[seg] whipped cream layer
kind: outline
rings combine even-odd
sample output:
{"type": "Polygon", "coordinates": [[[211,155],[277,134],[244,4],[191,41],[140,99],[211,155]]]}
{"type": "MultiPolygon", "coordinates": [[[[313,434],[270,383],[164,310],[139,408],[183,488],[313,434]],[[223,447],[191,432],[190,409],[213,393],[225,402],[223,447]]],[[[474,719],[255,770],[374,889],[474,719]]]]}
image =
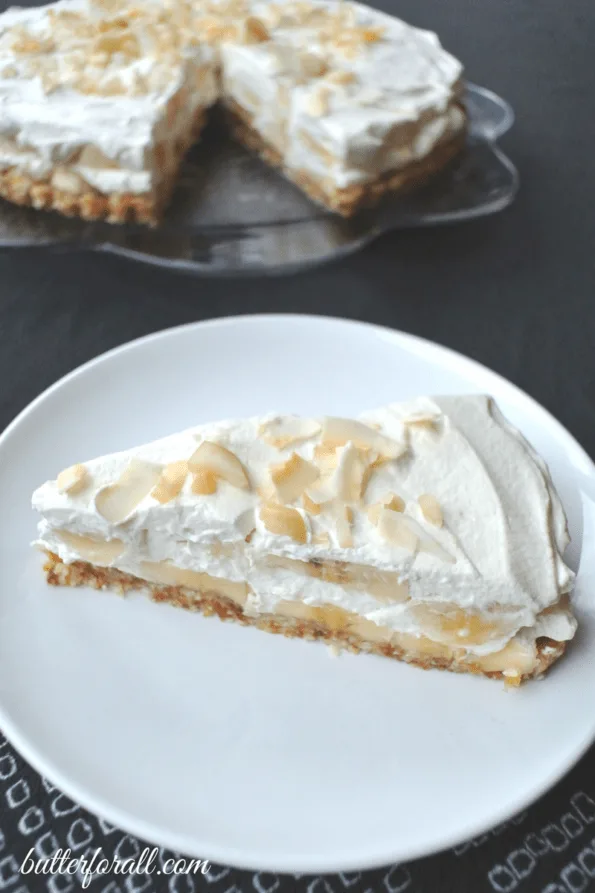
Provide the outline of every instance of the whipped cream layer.
{"type": "Polygon", "coordinates": [[[183,0],[135,5],[125,0],[64,0],[46,7],[11,9],[0,16],[0,166],[14,168],[39,181],[50,177],[57,166],[64,166],[100,192],[150,193],[161,171],[152,154],[156,145],[187,134],[196,110],[209,107],[219,98],[239,105],[249,116],[255,130],[281,153],[286,169],[330,180],[339,189],[366,182],[427,156],[437,144],[464,130],[465,116],[458,101],[462,66],[441,47],[436,36],[360,4],[327,0],[263,2],[259,0],[183,0]],[[184,96],[175,121],[170,114],[171,101],[182,90],[184,96]],[[98,150],[90,163],[83,153],[90,146],[98,150]]]}
{"type": "Polygon", "coordinates": [[[37,543],[67,563],[88,559],[63,532],[122,544],[113,560],[96,561],[148,579],[145,562],[168,562],[174,566],[250,585],[246,612],[271,612],[288,600],[314,606],[335,605],[392,630],[442,640],[436,617],[464,612],[493,627],[491,634],[474,641],[457,640],[457,647],[482,655],[502,649],[513,636],[548,636],[561,642],[573,636],[576,624],[565,602],[574,577],[562,558],[568,539],[564,513],[547,469],[515,427],[506,422],[491,399],[484,396],[422,398],[405,404],[394,404],[362,414],[364,444],[356,427],[353,442],[336,435],[328,446],[328,421],[271,416],[203,425],[146,445],[86,462],[79,485],[67,492],[59,479],[45,483],[33,494],[33,506],[41,515],[37,543]],[[154,470],[190,459],[203,442],[230,450],[246,471],[247,488],[218,479],[215,492],[197,494],[192,474],[184,472],[178,493],[166,502],[146,494],[125,517],[110,522],[103,507],[105,494],[136,461],[154,470]],[[289,461],[321,470],[318,479],[285,505],[300,526],[298,536],[270,523],[266,508],[285,501],[287,495],[275,490],[275,470],[289,461]],[[347,513],[341,498],[360,462],[365,464],[361,493],[351,496],[347,513]],[[343,585],[311,572],[320,565],[355,572],[343,585]],[[271,437],[269,432],[290,426],[308,434],[289,443],[271,437]],[[391,534],[391,524],[399,524],[399,536],[391,534]]]}

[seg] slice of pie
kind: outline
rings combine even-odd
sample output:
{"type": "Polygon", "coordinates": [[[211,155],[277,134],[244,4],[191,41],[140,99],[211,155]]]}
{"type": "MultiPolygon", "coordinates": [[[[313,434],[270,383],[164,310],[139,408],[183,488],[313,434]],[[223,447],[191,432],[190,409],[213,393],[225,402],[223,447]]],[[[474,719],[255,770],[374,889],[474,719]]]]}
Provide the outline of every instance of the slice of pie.
{"type": "Polygon", "coordinates": [[[339,646],[400,659],[417,665],[502,677],[511,685],[540,674],[561,655],[577,627],[568,602],[574,576],[561,557],[568,542],[565,516],[545,464],[487,396],[423,398],[367,412],[357,420],[274,415],[202,425],[141,447],[71,466],[33,493],[33,506],[42,515],[36,544],[47,552],[47,580],[54,585],[110,587],[122,592],[143,588],[153,599],[291,636],[324,640],[339,646]]]}
{"type": "Polygon", "coordinates": [[[12,9],[0,15],[0,195],[13,202],[91,219],[155,223],[169,200],[183,155],[199,136],[209,109],[217,100],[226,105],[235,137],[278,167],[314,199],[346,217],[388,192],[420,183],[444,167],[462,149],[467,119],[461,101],[462,66],[441,47],[435,35],[409,26],[395,18],[356,3],[327,0],[264,2],[260,0],[62,0],[44,7],[12,9]]]}

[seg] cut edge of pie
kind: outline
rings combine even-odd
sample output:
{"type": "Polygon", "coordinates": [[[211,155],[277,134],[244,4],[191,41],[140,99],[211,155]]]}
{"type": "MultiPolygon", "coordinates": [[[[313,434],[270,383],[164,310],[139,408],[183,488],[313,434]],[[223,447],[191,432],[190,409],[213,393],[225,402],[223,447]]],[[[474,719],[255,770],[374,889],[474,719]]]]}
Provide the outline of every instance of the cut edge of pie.
{"type": "Polygon", "coordinates": [[[370,627],[375,625],[335,606],[312,608],[296,602],[286,602],[286,613],[279,609],[273,613],[254,614],[244,610],[248,585],[212,578],[199,589],[151,582],[111,567],[101,567],[81,560],[66,564],[54,553],[47,551],[44,570],[48,584],[55,586],[88,587],[100,590],[109,589],[124,595],[134,591],[144,590],[153,601],[201,613],[206,617],[216,616],[220,619],[233,621],[271,633],[313,641],[322,641],[341,650],[387,657],[425,669],[438,669],[473,674],[504,681],[507,687],[516,687],[532,678],[540,677],[563,655],[567,644],[544,636],[537,638],[534,651],[512,639],[501,651],[484,656],[464,654],[462,650],[422,637],[408,635],[379,627],[370,637],[370,627]],[[365,634],[349,628],[350,618],[365,625],[365,634]]]}

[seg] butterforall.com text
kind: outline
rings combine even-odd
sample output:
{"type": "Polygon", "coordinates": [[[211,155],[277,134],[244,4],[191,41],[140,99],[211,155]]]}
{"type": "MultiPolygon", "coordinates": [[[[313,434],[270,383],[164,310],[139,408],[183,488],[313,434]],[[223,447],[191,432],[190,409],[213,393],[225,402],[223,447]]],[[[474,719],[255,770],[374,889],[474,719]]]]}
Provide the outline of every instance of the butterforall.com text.
{"type": "Polygon", "coordinates": [[[19,868],[22,875],[51,875],[62,874],[79,876],[83,889],[86,889],[94,878],[101,875],[130,875],[153,874],[173,875],[184,874],[208,874],[210,867],[209,860],[193,859],[180,857],[166,859],[159,865],[157,864],[158,848],[145,848],[138,858],[121,860],[116,857],[110,860],[103,855],[100,846],[90,858],[82,857],[73,857],[71,849],[58,849],[52,857],[40,859],[34,857],[34,848],[30,849],[19,868]]]}

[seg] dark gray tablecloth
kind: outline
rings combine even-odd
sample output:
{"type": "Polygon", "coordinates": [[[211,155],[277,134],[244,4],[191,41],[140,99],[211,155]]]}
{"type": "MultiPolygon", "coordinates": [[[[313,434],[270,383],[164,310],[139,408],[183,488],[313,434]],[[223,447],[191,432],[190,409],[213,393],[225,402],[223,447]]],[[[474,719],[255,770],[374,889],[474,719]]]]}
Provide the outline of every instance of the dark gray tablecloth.
{"type": "MultiPolygon", "coordinates": [[[[433,231],[392,233],[350,260],[293,278],[243,281],[212,281],[176,276],[106,256],[54,254],[26,250],[0,253],[0,427],[4,425],[47,385],[94,355],[137,336],[182,322],[222,315],[268,311],[321,313],[364,319],[423,335],[466,353],[502,373],[538,399],[567,426],[591,454],[595,454],[595,220],[593,194],[595,8],[590,0],[421,0],[384,0],[384,7],[440,33],[445,44],[466,62],[469,77],[508,98],[517,112],[517,124],[503,143],[521,171],[522,190],[513,208],[493,218],[433,231]]],[[[313,878],[275,877],[213,867],[207,878],[100,878],[89,889],[109,893],[121,891],[264,891],[324,893],[376,891],[422,893],[578,893],[595,888],[595,752],[591,751],[556,789],[516,819],[452,851],[414,863],[361,874],[313,878]]],[[[79,889],[78,881],[63,877],[24,879],[17,866],[32,845],[41,857],[68,845],[78,854],[102,845],[105,855],[133,856],[142,844],[86,814],[36,775],[3,739],[0,744],[0,890],[64,893],[79,889]]],[[[585,709],[595,709],[593,692],[585,692],[585,709]]]]}

